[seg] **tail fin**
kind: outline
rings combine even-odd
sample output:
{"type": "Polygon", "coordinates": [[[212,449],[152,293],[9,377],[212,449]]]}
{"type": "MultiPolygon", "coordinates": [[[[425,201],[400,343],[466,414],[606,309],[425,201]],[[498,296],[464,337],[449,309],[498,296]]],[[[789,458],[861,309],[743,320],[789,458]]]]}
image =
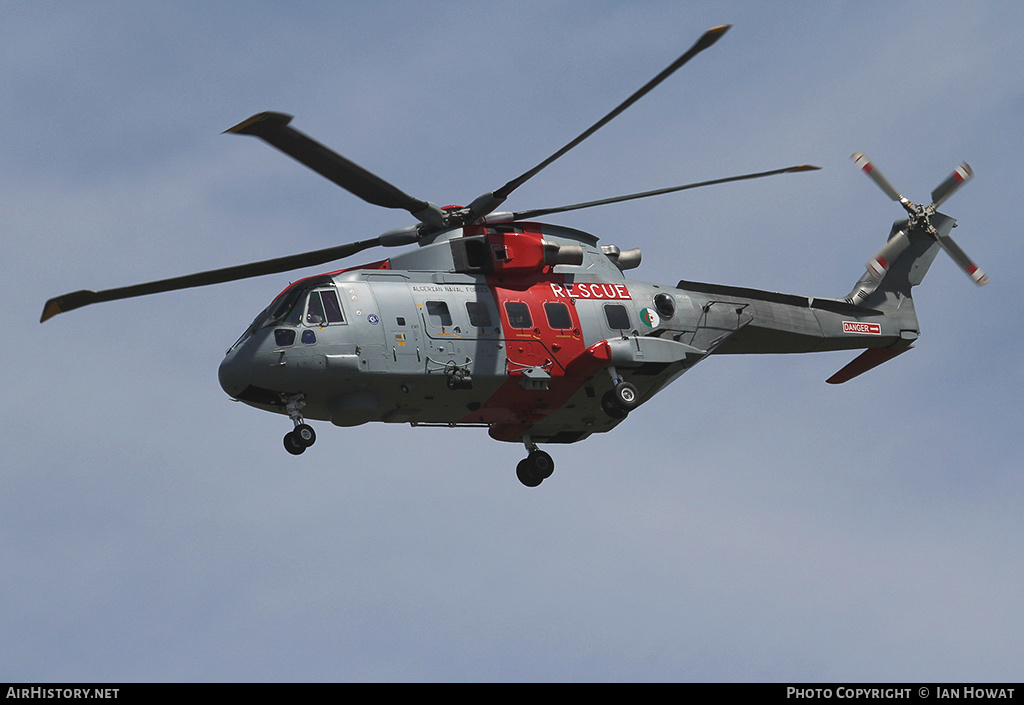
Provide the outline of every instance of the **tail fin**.
{"type": "Polygon", "coordinates": [[[829,379],[828,383],[839,384],[889,360],[910,348],[917,335],[918,325],[913,306],[911,288],[921,283],[940,249],[945,250],[979,287],[988,283],[988,278],[956,244],[949,235],[956,224],[955,219],[937,212],[936,208],[950,197],[959,187],[973,176],[971,168],[964,162],[932,192],[932,204],[925,207],[914,203],[900,194],[863,154],[858,152],[852,157],[858,165],[891,199],[900,202],[910,217],[894,222],[885,246],[867,263],[867,270],[845,299],[851,303],[879,310],[900,319],[901,339],[889,348],[870,348],[829,379]]]}
{"type": "Polygon", "coordinates": [[[909,218],[894,222],[885,246],[867,262],[867,270],[846,298],[851,303],[883,310],[899,307],[901,299],[912,299],[911,288],[921,283],[941,248],[938,236],[947,237],[956,223],[955,219],[937,213],[931,216],[928,228],[914,227],[909,218]],[[934,236],[929,230],[935,230],[934,236]]]}
{"type": "MultiPolygon", "coordinates": [[[[913,228],[908,220],[894,222],[886,245],[867,262],[867,270],[846,298],[848,302],[881,311],[898,319],[902,338],[888,348],[867,348],[859,356],[825,381],[830,384],[842,384],[890,360],[911,348],[919,330],[911,289],[921,282],[941,248],[937,239],[919,228],[913,228]]],[[[931,217],[936,224],[935,231],[947,233],[956,223],[952,218],[938,214],[931,217]]]]}

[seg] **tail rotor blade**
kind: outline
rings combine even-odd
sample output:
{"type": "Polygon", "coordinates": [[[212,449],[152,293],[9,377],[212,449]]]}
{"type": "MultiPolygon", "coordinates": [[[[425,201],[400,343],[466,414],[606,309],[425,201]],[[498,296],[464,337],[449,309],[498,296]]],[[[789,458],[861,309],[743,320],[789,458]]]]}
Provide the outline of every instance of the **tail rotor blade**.
{"type": "Polygon", "coordinates": [[[967,163],[963,162],[955,169],[949,177],[945,180],[932,192],[931,196],[933,201],[932,208],[937,208],[944,202],[963,184],[973,176],[973,171],[967,163]]]}
{"type": "Polygon", "coordinates": [[[949,236],[933,229],[933,234],[940,245],[943,249],[970,278],[979,286],[984,286],[989,282],[989,278],[949,236]]]}
{"type": "Polygon", "coordinates": [[[892,262],[909,246],[910,242],[906,232],[900,229],[886,244],[878,253],[867,262],[867,270],[877,279],[879,279],[885,274],[892,262]]]}
{"type": "Polygon", "coordinates": [[[850,157],[855,161],[856,165],[864,171],[891,199],[903,203],[908,202],[875,167],[868,157],[861,152],[856,152],[850,157]]]}

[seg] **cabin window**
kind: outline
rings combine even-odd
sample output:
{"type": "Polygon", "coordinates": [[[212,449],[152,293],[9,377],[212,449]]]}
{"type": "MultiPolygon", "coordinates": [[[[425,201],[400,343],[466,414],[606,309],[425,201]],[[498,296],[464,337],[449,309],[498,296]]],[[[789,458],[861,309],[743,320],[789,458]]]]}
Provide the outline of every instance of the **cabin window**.
{"type": "Polygon", "coordinates": [[[514,328],[528,328],[532,327],[532,319],[528,305],[522,302],[506,302],[505,306],[509,321],[510,326],[514,328]]]}
{"type": "Polygon", "coordinates": [[[430,324],[436,327],[448,327],[452,325],[452,320],[447,303],[443,301],[427,301],[425,305],[426,307],[428,320],[430,324]]]}
{"type": "Polygon", "coordinates": [[[481,301],[466,301],[466,308],[471,326],[479,328],[491,327],[492,321],[489,308],[487,304],[481,301]]]}
{"type": "Polygon", "coordinates": [[[572,320],[567,306],[562,303],[545,303],[544,306],[545,313],[549,324],[552,329],[567,329],[572,328],[572,320]]]}
{"type": "Polygon", "coordinates": [[[606,304],[604,307],[607,323],[611,329],[619,330],[628,329],[630,326],[630,321],[626,307],[620,304],[606,304]]]}

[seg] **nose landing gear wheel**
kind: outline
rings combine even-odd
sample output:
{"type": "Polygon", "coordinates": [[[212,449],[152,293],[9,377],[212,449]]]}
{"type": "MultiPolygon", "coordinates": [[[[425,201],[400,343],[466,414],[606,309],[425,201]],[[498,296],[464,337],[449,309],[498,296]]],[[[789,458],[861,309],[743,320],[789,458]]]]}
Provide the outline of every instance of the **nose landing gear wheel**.
{"type": "Polygon", "coordinates": [[[316,435],[314,429],[307,424],[301,423],[294,428],[293,433],[297,441],[306,447],[312,446],[316,440],[316,435]]]}
{"type": "Polygon", "coordinates": [[[292,455],[299,455],[316,442],[316,435],[314,429],[304,422],[301,411],[305,404],[304,395],[298,394],[281,400],[287,402],[285,407],[289,417],[294,424],[293,430],[285,435],[283,441],[285,449],[292,455]]]}
{"type": "Polygon", "coordinates": [[[519,462],[516,469],[517,477],[524,486],[535,487],[539,485],[553,473],[554,463],[550,455],[544,451],[534,450],[529,453],[528,457],[519,462]]]}
{"type": "Polygon", "coordinates": [[[283,440],[285,449],[291,454],[296,455],[302,454],[306,449],[314,444],[316,439],[316,435],[314,429],[306,423],[300,423],[290,432],[285,435],[283,440]]]}
{"type": "Polygon", "coordinates": [[[285,449],[292,455],[300,455],[305,451],[307,447],[299,438],[294,431],[285,434],[283,441],[285,449]]]}

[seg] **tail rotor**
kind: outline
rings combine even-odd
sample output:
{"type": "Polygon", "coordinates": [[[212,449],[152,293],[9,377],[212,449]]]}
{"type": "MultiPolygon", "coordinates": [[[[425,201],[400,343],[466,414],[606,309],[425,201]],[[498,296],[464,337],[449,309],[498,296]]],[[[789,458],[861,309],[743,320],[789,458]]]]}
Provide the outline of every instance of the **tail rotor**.
{"type": "Polygon", "coordinates": [[[921,232],[929,235],[978,286],[988,284],[989,278],[952,239],[947,233],[941,232],[932,225],[931,218],[937,214],[937,208],[974,175],[969,165],[962,163],[931,193],[932,205],[921,206],[904,197],[885,177],[863,153],[857,152],[850,157],[892,200],[900,202],[909,215],[906,230],[899,230],[867,264],[868,272],[878,280],[885,274],[891,263],[909,246],[909,232],[921,232]]]}

